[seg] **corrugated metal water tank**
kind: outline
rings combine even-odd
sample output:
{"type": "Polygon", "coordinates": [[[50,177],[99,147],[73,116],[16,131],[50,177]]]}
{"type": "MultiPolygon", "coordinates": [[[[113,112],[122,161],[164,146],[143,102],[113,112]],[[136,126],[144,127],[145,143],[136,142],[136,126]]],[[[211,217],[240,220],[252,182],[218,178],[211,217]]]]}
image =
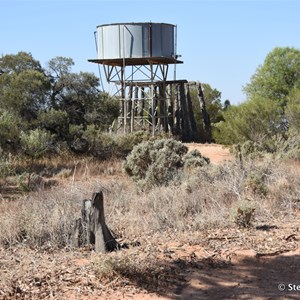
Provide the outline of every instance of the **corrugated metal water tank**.
{"type": "Polygon", "coordinates": [[[174,58],[175,49],[174,40],[175,42],[174,33],[174,25],[163,23],[118,23],[114,24],[97,25],[97,37],[98,59],[110,59],[133,58],[161,57],[174,58]]]}

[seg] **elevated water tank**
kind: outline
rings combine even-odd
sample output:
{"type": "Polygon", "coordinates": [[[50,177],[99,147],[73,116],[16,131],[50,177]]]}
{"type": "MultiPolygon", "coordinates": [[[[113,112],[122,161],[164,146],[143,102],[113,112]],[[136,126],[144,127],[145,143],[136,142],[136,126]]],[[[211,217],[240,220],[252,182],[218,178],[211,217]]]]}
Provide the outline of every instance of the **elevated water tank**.
{"type": "Polygon", "coordinates": [[[175,25],[163,23],[116,23],[114,24],[106,24],[97,26],[97,60],[126,59],[160,58],[170,59],[174,60],[176,55],[175,50],[175,25]]]}

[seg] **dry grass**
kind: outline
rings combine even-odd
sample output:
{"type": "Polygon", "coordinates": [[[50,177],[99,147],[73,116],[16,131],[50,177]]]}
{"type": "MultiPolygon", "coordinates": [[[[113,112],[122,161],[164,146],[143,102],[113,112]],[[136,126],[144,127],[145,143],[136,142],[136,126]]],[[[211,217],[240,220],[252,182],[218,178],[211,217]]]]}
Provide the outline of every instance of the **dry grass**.
{"type": "Polygon", "coordinates": [[[13,202],[2,202],[0,206],[0,241],[2,245],[10,246],[21,243],[33,246],[48,244],[57,247],[63,247],[70,244],[70,232],[75,220],[80,214],[81,200],[91,197],[92,193],[100,189],[104,190],[107,223],[119,238],[129,238],[166,231],[181,232],[193,232],[206,228],[236,226],[232,218],[234,209],[242,210],[246,201],[254,210],[250,221],[259,222],[268,222],[283,212],[289,214],[300,207],[300,190],[299,169],[294,168],[292,172],[289,166],[279,161],[266,159],[261,161],[245,161],[243,167],[237,162],[228,162],[221,165],[211,165],[186,174],[181,184],[165,187],[157,187],[145,193],[138,191],[130,180],[120,172],[120,162],[114,161],[112,163],[96,164],[91,161],[73,170],[67,178],[61,179],[61,185],[50,189],[28,194],[13,202]]]}
{"type": "MultiPolygon", "coordinates": [[[[300,209],[300,166],[266,158],[259,161],[244,161],[243,168],[237,161],[227,162],[221,165],[210,165],[187,173],[181,183],[172,186],[155,188],[145,193],[138,191],[133,183],[121,170],[121,165],[118,161],[99,163],[92,161],[81,162],[71,168],[72,172],[64,171],[55,175],[61,185],[24,195],[13,201],[1,201],[0,206],[0,264],[1,268],[0,297],[4,295],[9,299],[22,298],[35,299],[39,298],[68,299],[68,289],[88,295],[95,293],[100,297],[106,289],[123,289],[134,290],[133,286],[142,290],[159,292],[172,291],[185,283],[187,274],[193,268],[200,268],[213,262],[218,267],[219,263],[228,264],[226,260],[215,260],[216,249],[229,248],[224,243],[236,243],[232,247],[255,247],[261,252],[272,249],[293,248],[296,241],[282,239],[283,232],[269,239],[265,232],[256,230],[256,226],[279,224],[276,220],[283,218],[292,219],[294,211],[300,209]],[[138,240],[142,246],[103,255],[98,255],[84,248],[70,251],[70,235],[75,219],[79,217],[82,200],[91,197],[92,193],[100,189],[104,190],[106,222],[121,242],[132,242],[138,240]],[[203,245],[206,238],[205,249],[215,254],[206,259],[195,257],[193,245],[203,245]],[[232,212],[239,209],[246,213],[245,202],[255,209],[248,224],[245,219],[239,219],[247,215],[242,213],[237,216],[232,212]],[[181,251],[182,244],[186,250],[191,246],[191,252],[187,257],[173,254],[181,251]],[[257,246],[253,242],[253,236],[259,236],[257,246]],[[236,228],[246,222],[249,228],[236,228]],[[185,275],[182,270],[188,270],[185,275]]],[[[289,230],[286,236],[292,236],[289,230]]]]}

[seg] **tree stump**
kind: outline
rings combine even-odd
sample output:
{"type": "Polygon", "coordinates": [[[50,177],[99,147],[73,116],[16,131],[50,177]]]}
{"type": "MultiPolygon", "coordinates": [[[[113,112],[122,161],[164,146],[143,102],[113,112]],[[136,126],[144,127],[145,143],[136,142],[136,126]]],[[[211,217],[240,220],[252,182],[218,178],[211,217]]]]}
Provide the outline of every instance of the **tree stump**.
{"type": "Polygon", "coordinates": [[[95,252],[99,252],[104,253],[108,251],[112,251],[117,250],[121,248],[119,243],[115,239],[111,233],[105,222],[104,205],[104,201],[103,192],[101,191],[93,194],[92,200],[83,200],[81,212],[81,217],[75,223],[72,235],[72,245],[75,247],[80,247],[86,245],[93,245],[95,252]]]}

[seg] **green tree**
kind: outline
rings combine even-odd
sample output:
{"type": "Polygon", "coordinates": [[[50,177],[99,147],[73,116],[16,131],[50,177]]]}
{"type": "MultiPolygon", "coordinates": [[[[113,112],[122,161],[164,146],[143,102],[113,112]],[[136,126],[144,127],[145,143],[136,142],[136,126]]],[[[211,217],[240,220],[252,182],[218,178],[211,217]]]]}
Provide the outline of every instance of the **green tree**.
{"type": "Polygon", "coordinates": [[[41,111],[38,116],[37,123],[40,127],[50,132],[60,139],[65,139],[69,134],[69,118],[67,112],[62,110],[56,110],[52,108],[49,110],[45,111],[41,111]]]}
{"type": "MultiPolygon", "coordinates": [[[[251,141],[260,145],[266,145],[277,139],[286,139],[288,127],[293,128],[299,128],[299,100],[300,78],[300,49],[285,47],[283,48],[277,47],[270,52],[266,57],[264,63],[258,67],[255,73],[251,78],[250,83],[245,86],[244,90],[248,96],[248,100],[238,106],[228,106],[224,111],[224,120],[218,123],[214,132],[214,136],[218,142],[229,144],[251,141]]],[[[273,148],[264,146],[261,148],[273,148]]]]}
{"type": "Polygon", "coordinates": [[[228,144],[241,143],[239,142],[252,141],[258,143],[264,143],[269,138],[278,133],[282,132],[282,124],[283,120],[282,115],[282,110],[279,104],[274,102],[273,100],[257,98],[247,101],[237,106],[230,106],[224,113],[224,120],[216,124],[216,129],[214,133],[214,137],[218,143],[228,144]]]}
{"type": "Polygon", "coordinates": [[[0,147],[4,150],[17,148],[16,147],[20,131],[20,126],[22,122],[17,118],[16,117],[5,110],[1,110],[3,111],[0,111],[0,147]]]}
{"type": "Polygon", "coordinates": [[[23,118],[25,122],[30,122],[37,117],[39,111],[45,107],[46,103],[46,94],[49,87],[49,82],[46,76],[42,72],[34,70],[25,70],[18,73],[4,73],[0,78],[0,108],[6,110],[17,117],[23,118]]]}
{"type": "Polygon", "coordinates": [[[97,97],[93,98],[93,101],[87,104],[87,109],[84,115],[84,119],[87,125],[95,125],[95,127],[101,130],[107,131],[113,122],[119,115],[119,102],[114,98],[103,92],[100,92],[97,97]]]}
{"type": "Polygon", "coordinates": [[[48,74],[51,79],[51,89],[50,102],[52,108],[62,110],[67,112],[70,124],[79,125],[83,125],[84,129],[88,125],[93,124],[99,128],[103,129],[107,129],[112,122],[119,114],[118,102],[111,98],[105,93],[101,93],[99,89],[99,80],[94,74],[86,72],[72,73],[71,70],[74,63],[71,58],[57,57],[52,59],[48,63],[48,74]]]}
{"type": "Polygon", "coordinates": [[[207,111],[210,116],[211,123],[213,124],[218,122],[222,120],[223,118],[222,114],[223,106],[222,102],[221,101],[221,92],[216,89],[217,88],[213,88],[208,84],[203,83],[205,84],[202,84],[203,91],[206,103],[206,107],[207,111]]]}
{"type": "Polygon", "coordinates": [[[22,119],[22,125],[23,129],[37,117],[38,111],[46,105],[47,92],[50,86],[50,83],[39,62],[33,58],[30,53],[20,52],[15,55],[6,55],[1,57],[0,62],[0,68],[1,72],[0,79],[0,109],[7,111],[10,114],[22,119]]]}
{"type": "Polygon", "coordinates": [[[72,66],[75,64],[71,58],[57,57],[50,60],[45,71],[38,61],[34,59],[30,53],[20,52],[15,55],[5,55],[0,58],[0,129],[2,129],[0,135],[1,139],[0,143],[4,150],[9,145],[14,145],[16,149],[21,139],[19,135],[21,130],[25,134],[29,134],[29,130],[41,129],[49,131],[53,136],[57,142],[62,141],[66,141],[71,145],[73,137],[80,140],[80,136],[71,134],[70,131],[70,126],[79,126],[84,131],[88,125],[93,124],[98,130],[107,130],[119,113],[118,102],[113,100],[107,94],[99,92],[99,80],[94,74],[85,72],[75,73],[72,72],[72,66]]]}
{"type": "Polygon", "coordinates": [[[256,97],[266,98],[279,101],[283,107],[286,103],[286,98],[292,89],[300,86],[300,50],[295,48],[285,47],[283,48],[277,47],[267,55],[263,64],[257,68],[256,72],[251,78],[250,83],[245,86],[244,89],[249,99],[256,97]]]}
{"type": "MultiPolygon", "coordinates": [[[[221,92],[216,89],[217,88],[212,88],[209,84],[205,83],[201,83],[202,87],[206,104],[206,108],[209,115],[212,123],[216,123],[222,120],[222,114],[223,106],[221,100],[221,92]]],[[[203,122],[199,104],[198,93],[197,88],[192,86],[191,91],[190,91],[193,104],[193,107],[196,118],[197,123],[200,124],[203,122]]]]}
{"type": "Polygon", "coordinates": [[[21,130],[27,130],[29,127],[34,128],[34,122],[39,112],[46,104],[46,95],[50,85],[50,83],[39,62],[33,58],[30,53],[20,52],[15,55],[3,55],[0,59],[0,131],[1,141],[0,143],[4,150],[15,150],[18,148],[19,140],[19,134],[21,130]]]}
{"type": "Polygon", "coordinates": [[[43,72],[43,70],[41,66],[39,61],[35,60],[32,56],[31,53],[22,52],[18,52],[16,55],[12,54],[4,55],[0,58],[0,74],[18,74],[24,71],[29,70],[34,70],[39,72],[43,72]]]}
{"type": "Polygon", "coordinates": [[[224,106],[223,110],[226,111],[231,105],[230,100],[227,99],[226,101],[225,99],[224,106]]]}
{"type": "Polygon", "coordinates": [[[286,115],[289,125],[290,129],[293,130],[297,131],[299,134],[300,130],[300,89],[295,89],[289,94],[288,98],[286,110],[286,115]]]}

